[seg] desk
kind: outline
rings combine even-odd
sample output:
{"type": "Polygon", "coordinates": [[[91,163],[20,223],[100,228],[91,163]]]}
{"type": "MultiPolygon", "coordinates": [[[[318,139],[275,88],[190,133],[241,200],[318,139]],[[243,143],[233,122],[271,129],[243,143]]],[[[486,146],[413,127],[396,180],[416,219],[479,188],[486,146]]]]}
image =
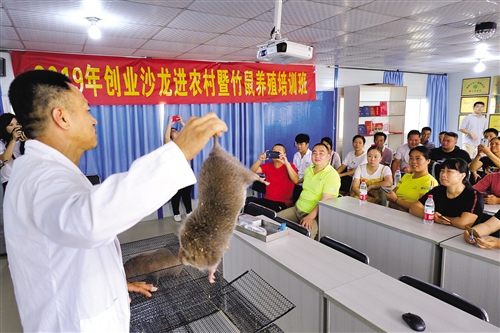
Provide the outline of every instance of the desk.
{"type": "Polygon", "coordinates": [[[324,292],[358,279],[367,275],[376,273],[378,270],[355,260],[303,235],[289,229],[288,236],[266,243],[235,230],[230,243],[230,249],[225,252],[223,259],[223,269],[224,277],[229,281],[251,268],[284,296],[296,305],[295,309],[275,323],[286,332],[324,332],[324,292]]]}
{"type": "Polygon", "coordinates": [[[440,244],[443,249],[442,268],[442,287],[458,294],[486,310],[490,318],[490,322],[495,325],[500,326],[500,249],[483,249],[465,242],[462,236],[455,237],[440,244]]]}
{"type": "Polygon", "coordinates": [[[484,207],[484,213],[490,215],[495,215],[500,209],[500,204],[495,204],[493,205],[489,204],[485,204],[484,207]]]}
{"type": "Polygon", "coordinates": [[[327,326],[330,332],[367,332],[371,331],[392,332],[415,332],[400,318],[403,313],[410,312],[419,315],[426,323],[426,332],[499,332],[499,328],[483,321],[414,288],[380,272],[360,279],[326,292],[325,297],[327,301],[327,326]]]}
{"type": "Polygon", "coordinates": [[[369,203],[359,206],[359,200],[351,197],[343,197],[319,202],[319,236],[329,236],[347,244],[367,254],[370,259],[370,265],[395,278],[405,274],[411,275],[422,280],[439,285],[440,279],[441,251],[439,243],[463,233],[461,229],[439,224],[424,225],[420,219],[408,213],[369,203]]]}

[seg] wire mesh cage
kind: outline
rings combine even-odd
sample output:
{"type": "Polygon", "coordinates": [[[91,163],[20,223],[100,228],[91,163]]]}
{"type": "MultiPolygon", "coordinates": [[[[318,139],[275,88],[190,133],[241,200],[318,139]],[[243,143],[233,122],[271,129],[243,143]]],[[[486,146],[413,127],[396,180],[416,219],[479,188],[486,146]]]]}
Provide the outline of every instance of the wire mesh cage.
{"type": "MultiPolygon", "coordinates": [[[[192,267],[179,265],[137,276],[127,279],[131,282],[142,281],[154,284],[158,289],[150,299],[138,293],[131,293],[131,315],[130,332],[265,332],[283,332],[273,322],[292,310],[295,306],[253,271],[247,271],[229,283],[225,280],[219,272],[215,273],[215,283],[209,283],[207,273],[192,267]]],[[[122,244],[122,254],[124,263],[139,254],[154,251],[164,247],[176,256],[180,247],[177,238],[173,233],[130,243],[122,244]]]]}

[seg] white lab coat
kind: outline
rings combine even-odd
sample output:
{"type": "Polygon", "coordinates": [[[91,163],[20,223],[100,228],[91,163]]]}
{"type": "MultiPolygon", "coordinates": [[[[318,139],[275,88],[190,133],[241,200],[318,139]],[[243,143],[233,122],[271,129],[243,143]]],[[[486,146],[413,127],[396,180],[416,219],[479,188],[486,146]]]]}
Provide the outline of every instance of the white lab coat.
{"type": "Polygon", "coordinates": [[[128,229],[169,200],[180,189],[196,182],[193,172],[180,149],[172,142],[136,160],[127,172],[112,175],[100,185],[92,186],[76,165],[56,150],[36,140],[26,142],[26,154],[17,159],[7,188],[4,205],[4,220],[7,251],[10,269],[22,324],[25,332],[128,332],[130,316],[129,301],[120,248],[116,235],[128,229]]]}

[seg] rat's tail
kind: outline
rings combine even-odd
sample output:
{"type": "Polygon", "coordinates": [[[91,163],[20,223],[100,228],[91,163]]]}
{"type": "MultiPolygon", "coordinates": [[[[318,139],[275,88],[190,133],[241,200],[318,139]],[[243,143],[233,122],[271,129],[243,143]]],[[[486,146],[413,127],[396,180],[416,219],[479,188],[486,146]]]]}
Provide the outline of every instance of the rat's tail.
{"type": "Polygon", "coordinates": [[[218,145],[218,136],[216,135],[213,136],[214,142],[214,147],[218,145]]]}

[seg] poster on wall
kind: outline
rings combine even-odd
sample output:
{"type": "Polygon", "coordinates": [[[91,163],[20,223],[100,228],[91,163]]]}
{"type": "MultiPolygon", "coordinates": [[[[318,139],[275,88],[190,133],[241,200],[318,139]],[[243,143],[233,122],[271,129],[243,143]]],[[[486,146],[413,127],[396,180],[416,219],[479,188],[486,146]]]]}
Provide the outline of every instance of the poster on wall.
{"type": "Polygon", "coordinates": [[[489,117],[489,123],[488,127],[491,128],[493,128],[500,129],[500,114],[491,114],[489,117]]]}
{"type": "Polygon", "coordinates": [[[490,89],[491,77],[484,77],[482,78],[475,78],[463,79],[462,84],[462,96],[485,95],[489,95],[490,89]]]}
{"type": "Polygon", "coordinates": [[[492,95],[500,95],[500,76],[494,76],[493,79],[492,91],[492,95]]]}
{"type": "Polygon", "coordinates": [[[471,113],[473,112],[474,104],[477,102],[483,102],[484,104],[484,108],[483,112],[487,114],[488,108],[488,106],[489,96],[479,96],[475,97],[463,97],[461,98],[460,109],[460,113],[463,114],[471,113]]]}

